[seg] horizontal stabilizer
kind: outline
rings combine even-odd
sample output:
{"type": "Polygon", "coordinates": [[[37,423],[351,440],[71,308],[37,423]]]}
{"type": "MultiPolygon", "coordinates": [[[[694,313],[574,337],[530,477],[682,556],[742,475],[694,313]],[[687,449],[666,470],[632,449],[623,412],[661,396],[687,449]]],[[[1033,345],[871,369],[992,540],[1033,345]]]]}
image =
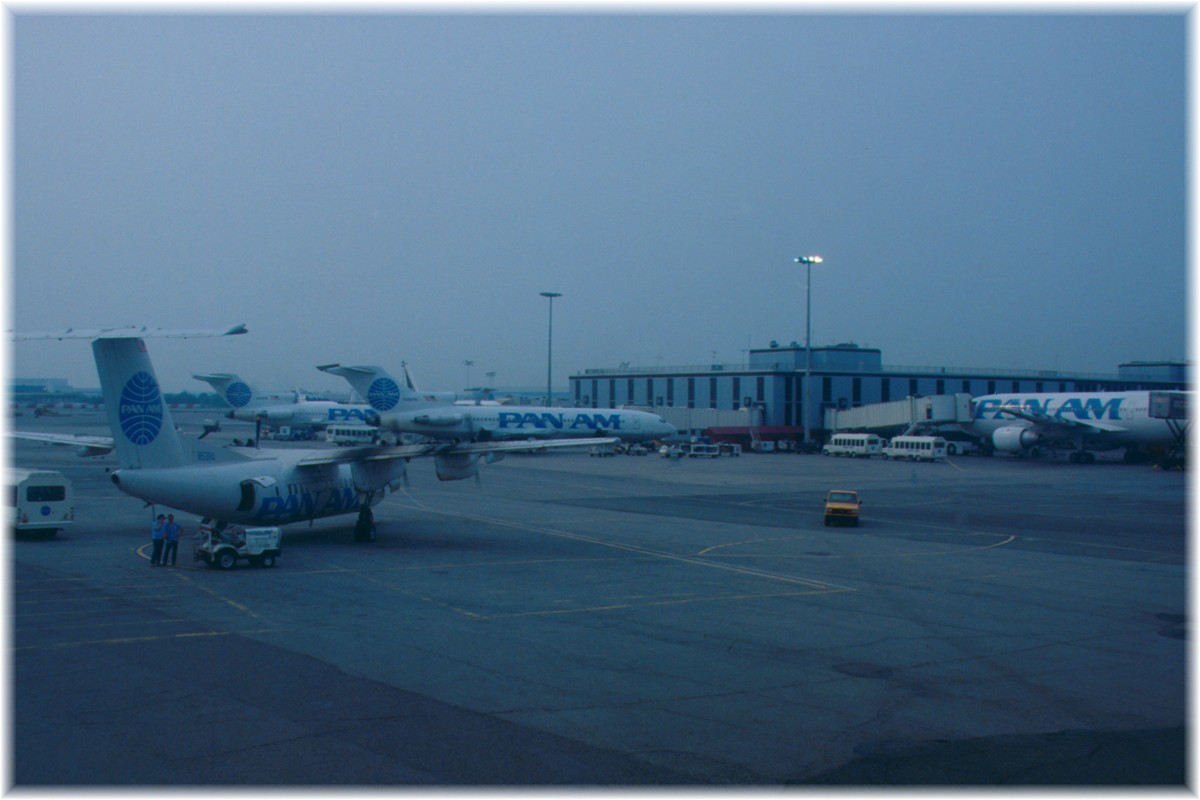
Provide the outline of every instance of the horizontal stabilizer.
{"type": "Polygon", "coordinates": [[[76,447],[78,453],[82,456],[97,456],[104,455],[112,451],[114,447],[114,441],[112,437],[46,433],[9,431],[10,438],[39,442],[45,444],[76,447]]]}
{"type": "Polygon", "coordinates": [[[69,328],[63,331],[53,332],[12,332],[14,341],[81,339],[93,340],[100,339],[160,338],[194,338],[215,337],[244,334],[248,332],[244,323],[225,329],[168,329],[131,326],[119,328],[95,329],[77,329],[69,328]]]}

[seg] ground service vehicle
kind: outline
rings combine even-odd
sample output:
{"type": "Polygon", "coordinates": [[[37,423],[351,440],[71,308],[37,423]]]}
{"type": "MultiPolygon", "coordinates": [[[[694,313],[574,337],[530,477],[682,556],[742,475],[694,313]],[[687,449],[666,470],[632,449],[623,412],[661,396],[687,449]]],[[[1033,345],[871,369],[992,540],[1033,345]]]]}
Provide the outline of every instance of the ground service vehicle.
{"type": "Polygon", "coordinates": [[[848,490],[830,490],[826,496],[824,511],[824,525],[829,526],[835,522],[842,524],[858,525],[861,505],[857,492],[848,490]]]}
{"type": "Polygon", "coordinates": [[[947,441],[941,437],[929,436],[896,436],[882,450],[883,458],[908,458],[914,461],[922,460],[931,461],[945,458],[947,454],[947,441]]]}
{"type": "Polygon", "coordinates": [[[972,440],[962,439],[952,439],[948,438],[946,442],[947,455],[952,456],[961,455],[965,455],[973,453],[978,453],[980,448],[976,442],[972,440]]]}
{"type": "Polygon", "coordinates": [[[273,567],[281,551],[281,529],[277,527],[254,527],[250,528],[234,525],[212,527],[203,523],[195,537],[193,560],[203,560],[208,566],[228,570],[234,567],[238,559],[245,559],[258,566],[273,567]]]}
{"type": "Polygon", "coordinates": [[[60,473],[53,470],[9,469],[9,503],[13,510],[13,528],[17,533],[38,532],[52,537],[59,531],[66,528],[74,522],[73,491],[71,482],[60,473]]]}
{"type": "Polygon", "coordinates": [[[881,453],[883,440],[875,434],[855,433],[835,434],[828,443],[822,447],[822,455],[832,455],[868,458],[881,453]]]}
{"type": "Polygon", "coordinates": [[[372,444],[378,440],[379,431],[378,427],[358,425],[338,426],[331,425],[326,428],[326,441],[337,445],[372,444]]]}

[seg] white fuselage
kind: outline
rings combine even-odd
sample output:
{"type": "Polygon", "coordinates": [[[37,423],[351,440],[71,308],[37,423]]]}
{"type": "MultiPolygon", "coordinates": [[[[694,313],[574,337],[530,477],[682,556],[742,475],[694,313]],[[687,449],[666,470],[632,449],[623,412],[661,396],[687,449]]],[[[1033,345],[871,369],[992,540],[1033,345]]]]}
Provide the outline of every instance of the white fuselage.
{"type": "Polygon", "coordinates": [[[228,415],[232,418],[251,422],[259,420],[270,423],[322,427],[332,424],[372,424],[377,418],[376,412],[367,404],[345,404],[332,401],[302,401],[294,403],[278,404],[266,406],[246,406],[231,410],[228,415]]]}
{"type": "Polygon", "coordinates": [[[508,439],[557,438],[599,435],[617,437],[625,441],[646,441],[673,435],[677,429],[657,414],[625,409],[552,408],[524,406],[445,406],[404,413],[381,413],[380,427],[397,432],[420,434],[439,439],[503,440],[508,439]]]}
{"type": "Polygon", "coordinates": [[[372,505],[384,499],[386,487],[403,477],[405,464],[402,460],[371,467],[367,472],[358,464],[341,463],[299,468],[296,463],[311,451],[290,451],[277,456],[199,466],[115,470],[111,480],[121,491],[144,500],[219,520],[250,525],[275,525],[359,512],[369,491],[372,505]]]}
{"type": "Polygon", "coordinates": [[[991,443],[997,450],[1017,452],[1038,444],[1061,441],[1099,450],[1135,445],[1167,445],[1176,442],[1177,436],[1167,421],[1149,416],[1150,391],[1130,391],[1126,392],[999,394],[978,397],[973,400],[973,421],[965,427],[969,432],[991,443]]]}

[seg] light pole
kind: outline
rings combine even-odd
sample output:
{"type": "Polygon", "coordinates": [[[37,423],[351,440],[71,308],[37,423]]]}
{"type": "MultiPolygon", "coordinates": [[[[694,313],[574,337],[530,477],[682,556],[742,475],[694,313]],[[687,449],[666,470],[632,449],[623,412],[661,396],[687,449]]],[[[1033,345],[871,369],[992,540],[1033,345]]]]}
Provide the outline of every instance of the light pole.
{"type": "Polygon", "coordinates": [[[802,411],[804,427],[804,444],[811,444],[810,421],[812,417],[811,412],[811,347],[810,336],[811,328],[810,324],[811,312],[811,265],[824,262],[821,256],[815,255],[794,258],[794,263],[806,265],[806,334],[805,339],[806,359],[804,395],[804,399],[802,411]]]}
{"type": "Polygon", "coordinates": [[[552,373],[552,343],[553,321],[553,302],[554,298],[562,296],[561,293],[553,292],[541,292],[540,295],[549,299],[549,315],[548,348],[547,382],[546,407],[550,407],[551,401],[552,373]]]}

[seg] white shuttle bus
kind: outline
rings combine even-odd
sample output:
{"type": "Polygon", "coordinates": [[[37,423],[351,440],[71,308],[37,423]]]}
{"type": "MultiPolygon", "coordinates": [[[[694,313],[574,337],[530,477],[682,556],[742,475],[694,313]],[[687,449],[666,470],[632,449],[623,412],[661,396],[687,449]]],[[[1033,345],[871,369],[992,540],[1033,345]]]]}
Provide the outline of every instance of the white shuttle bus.
{"type": "Polygon", "coordinates": [[[14,468],[9,470],[9,500],[12,511],[13,528],[17,533],[38,532],[51,536],[71,525],[74,520],[73,491],[71,482],[58,471],[14,468]]]}
{"type": "Polygon", "coordinates": [[[929,461],[944,459],[947,454],[947,443],[944,438],[932,436],[896,436],[882,450],[883,458],[908,458],[914,461],[924,460],[929,461]]]}
{"type": "Polygon", "coordinates": [[[326,427],[326,442],[342,445],[371,444],[378,440],[379,429],[373,426],[353,425],[331,425],[326,427]]]}
{"type": "Polygon", "coordinates": [[[873,455],[881,455],[883,440],[875,434],[857,433],[840,433],[834,435],[828,444],[824,445],[821,453],[826,456],[831,455],[869,458],[873,455]]]}

